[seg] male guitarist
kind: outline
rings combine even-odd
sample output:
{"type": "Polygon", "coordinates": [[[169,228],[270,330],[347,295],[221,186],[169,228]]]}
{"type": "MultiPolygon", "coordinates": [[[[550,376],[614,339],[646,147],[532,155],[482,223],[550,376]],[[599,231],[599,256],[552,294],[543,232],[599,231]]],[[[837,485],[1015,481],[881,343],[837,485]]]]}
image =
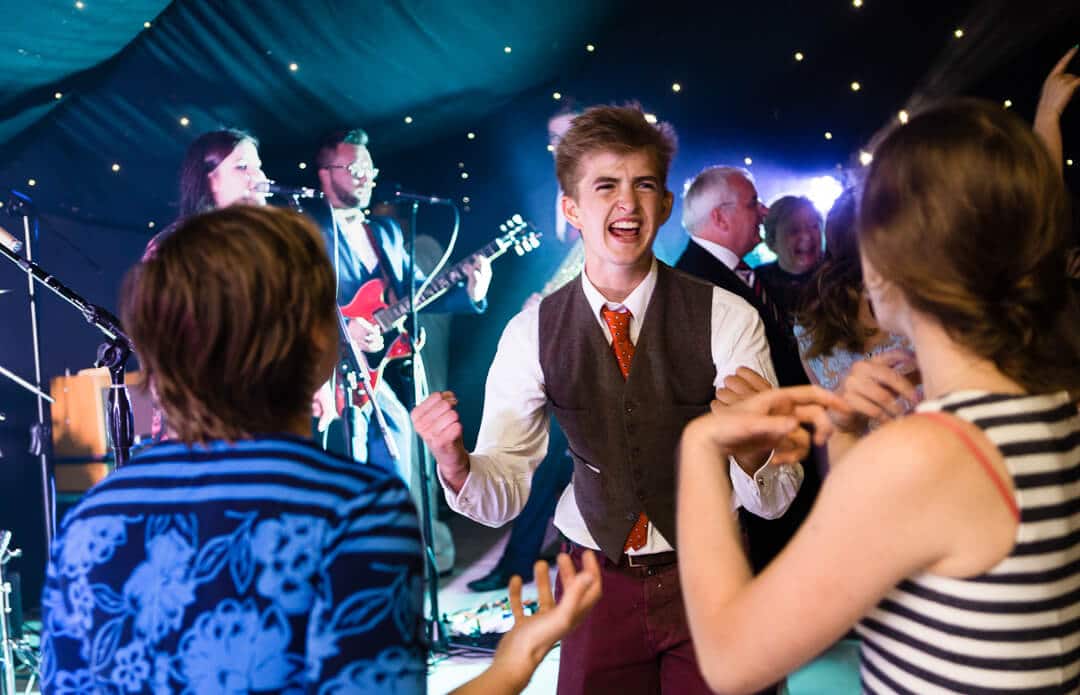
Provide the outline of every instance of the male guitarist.
{"type": "MultiPolygon", "coordinates": [[[[366,216],[378,172],[367,148],[368,136],[362,129],[332,132],[321,142],[317,155],[318,174],[321,188],[332,211],[332,217],[324,212],[319,221],[325,235],[328,251],[338,274],[338,304],[347,305],[363,284],[375,278],[385,285],[387,303],[407,298],[409,291],[407,280],[408,253],[401,228],[391,217],[366,216]]],[[[398,472],[416,496],[419,492],[419,474],[414,464],[411,423],[402,401],[412,403],[411,393],[397,393],[381,378],[376,385],[376,403],[382,411],[399,453],[398,472]]],[[[482,312],[486,307],[485,296],[491,280],[491,264],[483,257],[469,264],[464,286],[447,293],[426,311],[444,312],[482,312]]],[[[358,461],[392,466],[386,445],[367,405],[361,408],[353,433],[353,455],[358,461]]],[[[348,319],[348,330],[355,344],[368,354],[373,369],[386,342],[379,327],[362,318],[348,319]]],[[[315,410],[330,408],[333,399],[321,398],[315,410]]],[[[424,273],[416,267],[415,276],[418,286],[425,278],[424,273]]],[[[341,446],[332,436],[327,439],[330,449],[341,446]]],[[[438,563],[441,570],[450,569],[451,561],[438,563]]],[[[319,419],[325,423],[331,418],[324,417],[319,419]]],[[[312,210],[319,217],[317,208],[312,210]]]]}

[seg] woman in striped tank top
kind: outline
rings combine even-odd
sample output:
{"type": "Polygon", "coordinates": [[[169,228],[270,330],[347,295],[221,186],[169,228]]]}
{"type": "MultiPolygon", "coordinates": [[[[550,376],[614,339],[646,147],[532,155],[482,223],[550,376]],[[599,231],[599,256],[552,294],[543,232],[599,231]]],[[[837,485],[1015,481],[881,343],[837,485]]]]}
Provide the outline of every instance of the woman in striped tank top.
{"type": "Polygon", "coordinates": [[[806,422],[820,444],[833,430],[826,409],[846,411],[854,407],[815,387],[770,391],[692,422],[684,432],[678,514],[681,578],[698,660],[711,687],[720,692],[751,692],[775,682],[815,656],[855,626],[862,639],[861,676],[865,693],[1075,693],[1080,691],[1080,421],[1074,396],[1080,392],[1080,309],[1063,267],[1069,238],[1066,188],[1044,146],[1018,118],[994,104],[963,99],[934,107],[893,130],[880,144],[865,183],[860,205],[859,240],[866,285],[882,328],[906,336],[914,346],[927,398],[914,413],[868,434],[836,463],[807,521],[781,555],[759,576],[751,577],[730,505],[730,484],[715,457],[773,449],[773,462],[797,461],[810,440],[806,422]]]}

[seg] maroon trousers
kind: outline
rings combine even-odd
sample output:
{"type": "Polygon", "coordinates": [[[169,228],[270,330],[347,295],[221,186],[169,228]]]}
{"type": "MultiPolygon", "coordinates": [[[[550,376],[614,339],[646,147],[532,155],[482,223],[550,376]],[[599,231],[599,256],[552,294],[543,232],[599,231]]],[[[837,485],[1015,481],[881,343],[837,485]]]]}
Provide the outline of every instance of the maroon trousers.
{"type": "MultiPolygon", "coordinates": [[[[676,563],[654,567],[620,567],[598,552],[601,568],[603,595],[582,623],[562,640],[558,681],[558,695],[693,695],[710,693],[698,669],[687,624],[676,563]]],[[[580,570],[583,549],[573,543],[566,549],[580,570]]],[[[556,581],[556,599],[562,595],[561,580],[556,581]]]]}

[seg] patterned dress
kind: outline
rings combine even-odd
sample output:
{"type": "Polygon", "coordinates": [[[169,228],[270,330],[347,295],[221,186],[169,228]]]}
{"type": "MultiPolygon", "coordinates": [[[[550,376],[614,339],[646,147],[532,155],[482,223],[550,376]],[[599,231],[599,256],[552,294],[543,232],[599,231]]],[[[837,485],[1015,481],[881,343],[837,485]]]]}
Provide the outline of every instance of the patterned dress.
{"type": "Polygon", "coordinates": [[[191,447],[170,441],[145,450],[94,488],[66,517],[52,549],[43,596],[43,693],[154,693],[424,693],[426,654],[421,615],[421,545],[415,509],[400,478],[377,467],[356,465],[297,437],[284,435],[191,447]]]}

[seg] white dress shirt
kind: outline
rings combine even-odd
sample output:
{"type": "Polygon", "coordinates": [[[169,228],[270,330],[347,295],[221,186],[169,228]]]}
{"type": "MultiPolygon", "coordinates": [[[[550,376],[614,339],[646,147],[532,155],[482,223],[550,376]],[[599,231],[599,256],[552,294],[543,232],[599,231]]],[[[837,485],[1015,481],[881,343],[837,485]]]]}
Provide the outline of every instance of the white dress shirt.
{"type": "MultiPolygon", "coordinates": [[[[333,208],[333,215],[338,228],[349,247],[360,261],[367,272],[372,273],[379,262],[378,254],[373,246],[369,235],[365,227],[363,215],[351,214],[353,210],[344,210],[333,208]]],[[[331,248],[327,252],[332,255],[335,249],[331,248]]]]}
{"type": "MultiPolygon", "coordinates": [[[[516,315],[505,328],[487,378],[483,415],[475,450],[470,455],[470,473],[457,495],[445,488],[447,502],[453,510],[487,526],[499,526],[515,518],[522,510],[530,490],[532,473],[548,451],[549,415],[539,352],[539,304],[534,304],[516,315]]],[[[746,301],[720,288],[713,289],[710,348],[717,375],[713,385],[717,387],[740,366],[750,367],[775,385],[775,376],[762,323],[756,311],[746,301]]],[[[802,483],[803,472],[800,465],[763,465],[751,479],[732,459],[729,463],[735,509],[740,506],[763,518],[776,518],[786,511],[802,483]]],[[[618,311],[627,309],[631,312],[630,335],[636,344],[657,279],[657,265],[655,258],[649,273],[622,303],[608,302],[582,272],[581,281],[588,302],[610,345],[610,331],[600,312],[603,305],[618,311]]],[[[564,491],[555,510],[555,525],[572,543],[599,550],[578,508],[571,484],[564,491]]],[[[672,544],[650,523],[646,545],[630,554],[649,554],[672,550],[672,544]]],[[[658,465],[675,465],[673,458],[658,465]]]]}

